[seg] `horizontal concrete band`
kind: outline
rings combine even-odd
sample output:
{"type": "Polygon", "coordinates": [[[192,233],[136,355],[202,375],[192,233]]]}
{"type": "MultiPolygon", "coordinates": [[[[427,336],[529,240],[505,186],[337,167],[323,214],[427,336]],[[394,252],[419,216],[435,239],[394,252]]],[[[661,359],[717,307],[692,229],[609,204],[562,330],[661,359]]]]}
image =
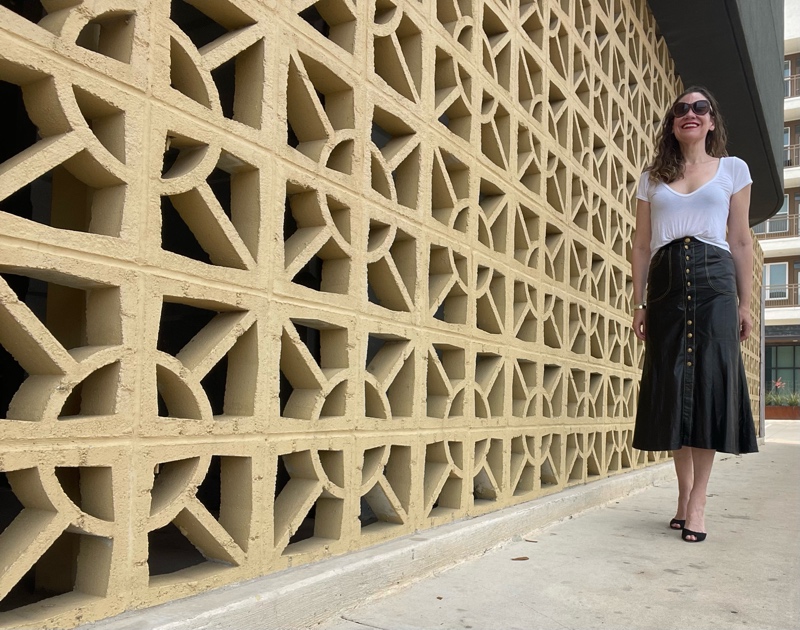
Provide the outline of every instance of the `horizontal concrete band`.
{"type": "Polygon", "coordinates": [[[140,611],[132,611],[114,618],[83,626],[82,630],[184,630],[277,629],[306,628],[392,588],[404,585],[477,555],[505,541],[624,497],[657,483],[674,479],[674,469],[670,461],[569,489],[492,513],[442,526],[342,556],[296,568],[140,611]]]}

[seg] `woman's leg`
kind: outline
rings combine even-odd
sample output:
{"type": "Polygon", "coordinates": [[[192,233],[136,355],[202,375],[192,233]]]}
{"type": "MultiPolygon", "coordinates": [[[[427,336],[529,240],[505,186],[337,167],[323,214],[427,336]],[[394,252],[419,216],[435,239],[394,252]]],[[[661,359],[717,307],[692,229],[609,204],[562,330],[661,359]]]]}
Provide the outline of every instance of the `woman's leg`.
{"type": "MultiPolygon", "coordinates": [[[[704,513],[706,503],[707,489],[716,450],[686,447],[680,450],[689,450],[693,469],[694,480],[688,502],[685,529],[701,533],[705,532],[704,513]]],[[[689,535],[686,540],[694,541],[696,537],[689,535]]]]}
{"type": "MultiPolygon", "coordinates": [[[[686,520],[688,505],[694,482],[694,474],[692,458],[692,449],[689,447],[684,447],[673,452],[673,457],[678,483],[678,502],[675,519],[682,520],[686,520]]],[[[680,529],[680,527],[675,527],[675,529],[680,529]]]]}

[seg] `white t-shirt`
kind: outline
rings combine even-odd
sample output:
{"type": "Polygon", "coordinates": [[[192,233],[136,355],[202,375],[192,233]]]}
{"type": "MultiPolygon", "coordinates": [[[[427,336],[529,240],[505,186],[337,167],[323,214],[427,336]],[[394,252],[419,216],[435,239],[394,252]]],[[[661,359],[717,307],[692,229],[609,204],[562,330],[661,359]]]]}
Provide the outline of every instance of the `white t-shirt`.
{"type": "Polygon", "coordinates": [[[736,157],[721,157],[715,176],[711,180],[691,193],[685,194],[677,192],[664,182],[652,182],[647,171],[641,174],[636,198],[650,203],[651,239],[651,258],[659,248],[675,240],[689,236],[730,251],[726,238],[731,196],[752,183],[747,163],[736,157]]]}

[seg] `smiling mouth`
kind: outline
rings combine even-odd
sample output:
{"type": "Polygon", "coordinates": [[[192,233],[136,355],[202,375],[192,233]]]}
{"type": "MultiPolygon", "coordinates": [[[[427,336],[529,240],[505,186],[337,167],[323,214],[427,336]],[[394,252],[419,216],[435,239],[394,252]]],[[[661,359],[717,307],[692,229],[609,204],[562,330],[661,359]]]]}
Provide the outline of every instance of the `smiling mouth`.
{"type": "Polygon", "coordinates": [[[685,124],[680,127],[683,129],[700,127],[699,123],[691,122],[685,124]]]}

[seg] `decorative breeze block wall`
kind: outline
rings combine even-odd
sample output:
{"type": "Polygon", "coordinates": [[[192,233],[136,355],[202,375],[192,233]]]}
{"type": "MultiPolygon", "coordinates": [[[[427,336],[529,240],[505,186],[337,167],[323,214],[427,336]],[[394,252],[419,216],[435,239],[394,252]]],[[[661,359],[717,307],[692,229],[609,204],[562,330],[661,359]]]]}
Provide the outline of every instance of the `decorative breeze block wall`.
{"type": "MultiPolygon", "coordinates": [[[[666,458],[630,448],[642,349],[630,330],[632,206],[636,180],[651,151],[654,127],[679,86],[667,50],[644,0],[4,0],[0,9],[0,101],[4,125],[0,164],[0,628],[67,627],[349,551],[460,518],[480,514],[666,458]]],[[[753,338],[744,351],[757,411],[758,341],[753,338]]]]}

